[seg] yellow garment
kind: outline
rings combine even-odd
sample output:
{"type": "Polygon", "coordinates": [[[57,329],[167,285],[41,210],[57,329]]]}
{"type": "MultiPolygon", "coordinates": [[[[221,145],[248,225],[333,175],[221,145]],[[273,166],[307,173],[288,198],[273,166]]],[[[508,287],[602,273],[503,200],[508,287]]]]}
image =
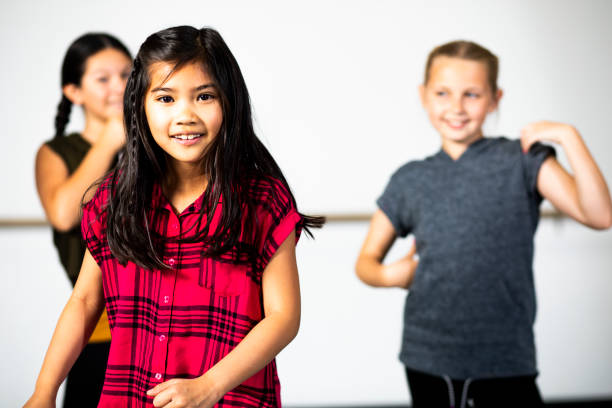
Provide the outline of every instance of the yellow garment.
{"type": "Polygon", "coordinates": [[[89,340],[89,343],[109,342],[111,340],[111,336],[106,309],[104,309],[102,314],[89,340]]]}

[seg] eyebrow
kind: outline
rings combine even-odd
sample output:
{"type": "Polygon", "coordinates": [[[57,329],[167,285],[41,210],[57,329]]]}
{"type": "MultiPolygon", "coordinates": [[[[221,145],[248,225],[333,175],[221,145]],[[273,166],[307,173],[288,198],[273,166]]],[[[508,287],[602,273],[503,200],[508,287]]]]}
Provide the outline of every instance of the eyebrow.
{"type": "MultiPolygon", "coordinates": [[[[157,87],[150,90],[151,93],[156,92],[171,92],[175,90],[173,88],[161,87],[157,87]]],[[[204,84],[197,87],[192,90],[194,91],[200,91],[209,88],[213,88],[217,87],[215,85],[211,83],[212,84],[204,84]]]]}

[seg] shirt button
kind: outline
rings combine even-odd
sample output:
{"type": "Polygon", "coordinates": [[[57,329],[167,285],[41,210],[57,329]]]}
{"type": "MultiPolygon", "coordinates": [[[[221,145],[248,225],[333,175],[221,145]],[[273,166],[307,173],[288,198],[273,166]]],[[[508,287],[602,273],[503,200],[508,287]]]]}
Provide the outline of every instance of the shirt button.
{"type": "Polygon", "coordinates": [[[164,299],[164,303],[169,303],[170,297],[166,295],[165,297],[164,295],[163,301],[164,299]]]}
{"type": "Polygon", "coordinates": [[[168,262],[170,266],[173,266],[175,264],[175,260],[174,258],[170,258],[168,262]]]}
{"type": "Polygon", "coordinates": [[[165,335],[161,335],[160,334],[159,339],[160,342],[165,340],[166,336],[165,335]]]}
{"type": "Polygon", "coordinates": [[[156,373],[155,375],[155,379],[157,380],[161,380],[162,376],[160,373],[156,373]]]}

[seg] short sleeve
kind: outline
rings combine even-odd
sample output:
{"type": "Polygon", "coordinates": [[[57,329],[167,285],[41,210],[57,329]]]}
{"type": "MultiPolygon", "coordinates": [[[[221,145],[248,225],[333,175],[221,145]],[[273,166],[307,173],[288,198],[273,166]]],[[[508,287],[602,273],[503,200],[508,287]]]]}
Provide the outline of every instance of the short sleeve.
{"type": "Polygon", "coordinates": [[[109,196],[110,177],[101,183],[92,199],[83,205],[82,209],[81,232],[82,236],[87,248],[98,264],[101,265],[102,261],[110,251],[106,242],[105,232],[106,214],[104,210],[109,196]]]}
{"type": "Polygon", "coordinates": [[[397,235],[403,237],[407,236],[412,231],[412,226],[410,220],[410,212],[406,200],[406,183],[402,183],[402,178],[398,170],[391,178],[384,190],[383,194],[378,198],[376,202],[381,211],[386,215],[392,224],[397,235]]]}
{"type": "Polygon", "coordinates": [[[298,213],[293,199],[288,189],[284,184],[277,180],[273,180],[269,182],[260,183],[257,194],[259,227],[262,240],[260,255],[259,269],[262,271],[280,246],[294,229],[296,234],[296,244],[300,237],[303,226],[303,217],[298,213]]]}
{"type": "Polygon", "coordinates": [[[548,157],[556,157],[556,153],[553,147],[539,143],[535,143],[531,147],[529,151],[522,156],[522,160],[526,183],[529,193],[535,197],[538,204],[543,200],[537,188],[537,177],[542,164],[548,157]]]}

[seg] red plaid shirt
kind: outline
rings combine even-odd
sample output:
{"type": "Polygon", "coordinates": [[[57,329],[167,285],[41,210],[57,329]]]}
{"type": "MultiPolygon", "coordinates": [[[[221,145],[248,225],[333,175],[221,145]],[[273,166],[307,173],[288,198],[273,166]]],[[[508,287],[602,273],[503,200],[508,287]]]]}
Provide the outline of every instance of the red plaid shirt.
{"type": "MultiPolygon", "coordinates": [[[[162,260],[173,269],[168,271],[145,270],[130,262],[122,267],[111,253],[106,240],[104,208],[110,194],[110,176],[100,187],[91,201],[83,208],[82,233],[90,252],[100,266],[105,299],[112,336],[111,346],[101,398],[98,407],[152,407],[152,400],[145,392],[158,384],[173,378],[192,378],[200,376],[231,351],[264,316],[261,283],[263,270],[276,250],[294,228],[297,240],[301,231],[302,221],[284,185],[275,181],[260,181],[251,185],[250,190],[256,202],[257,224],[264,239],[261,245],[255,266],[236,265],[223,259],[202,258],[202,243],[167,242],[162,260]],[[273,189],[278,193],[274,200],[273,189]]],[[[224,396],[216,407],[277,407],[281,405],[276,365],[274,360],[260,371],[224,396]]],[[[153,191],[152,208],[149,214],[150,224],[155,231],[169,238],[177,237],[183,232],[190,236],[196,233],[194,226],[203,203],[203,195],[177,216],[157,185],[153,191]]],[[[220,203],[213,217],[212,231],[220,215],[220,203]]]]}

